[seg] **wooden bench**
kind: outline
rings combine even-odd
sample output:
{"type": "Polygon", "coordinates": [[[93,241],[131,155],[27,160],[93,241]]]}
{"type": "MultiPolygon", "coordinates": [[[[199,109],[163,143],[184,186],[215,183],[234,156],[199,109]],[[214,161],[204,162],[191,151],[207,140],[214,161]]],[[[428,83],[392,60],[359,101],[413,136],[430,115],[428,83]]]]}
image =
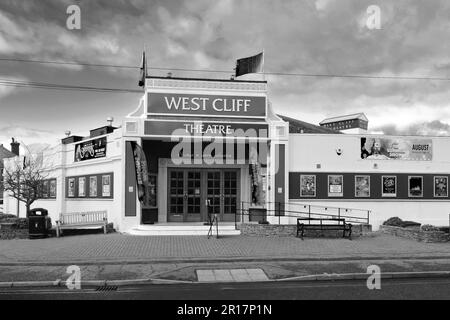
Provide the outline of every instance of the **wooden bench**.
{"type": "Polygon", "coordinates": [[[345,238],[347,232],[347,236],[351,241],[352,229],[352,224],[346,223],[344,218],[297,218],[297,238],[300,234],[301,239],[303,240],[305,230],[317,230],[322,232],[326,230],[337,230],[343,232],[343,238],[345,238]],[[325,223],[322,222],[332,222],[323,224],[325,223]],[[303,222],[309,222],[307,224],[303,222]]]}
{"type": "Polygon", "coordinates": [[[105,234],[107,233],[107,211],[91,211],[89,212],[60,213],[60,219],[56,221],[56,234],[58,238],[64,229],[73,229],[90,226],[102,226],[105,234]]]}

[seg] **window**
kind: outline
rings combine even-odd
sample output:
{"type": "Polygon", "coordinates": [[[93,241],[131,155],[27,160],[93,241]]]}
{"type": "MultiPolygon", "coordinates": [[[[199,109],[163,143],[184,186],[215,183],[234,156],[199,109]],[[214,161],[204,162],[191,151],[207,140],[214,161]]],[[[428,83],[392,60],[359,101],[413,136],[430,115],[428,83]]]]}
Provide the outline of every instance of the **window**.
{"type": "Polygon", "coordinates": [[[355,197],[370,197],[370,176],[366,175],[359,175],[355,176],[355,197]]]}
{"type": "Polygon", "coordinates": [[[396,191],[397,187],[397,177],[395,176],[382,176],[382,186],[381,184],[382,190],[382,197],[396,197],[397,195],[396,191]]]}
{"type": "Polygon", "coordinates": [[[102,178],[102,197],[110,197],[111,195],[111,179],[110,175],[103,175],[102,178]]]}
{"type": "Polygon", "coordinates": [[[69,178],[68,181],[68,197],[75,197],[75,178],[69,178]]]}
{"type": "Polygon", "coordinates": [[[78,197],[85,197],[86,195],[86,178],[84,177],[79,177],[78,180],[78,197]]]}
{"type": "Polygon", "coordinates": [[[92,197],[97,197],[97,177],[95,176],[90,176],[89,179],[89,196],[92,197]]]}
{"type": "Polygon", "coordinates": [[[43,180],[40,186],[38,186],[38,191],[37,189],[38,197],[41,199],[56,199],[57,186],[56,182],[58,181],[55,179],[46,179],[48,180],[43,180]]]}
{"type": "Polygon", "coordinates": [[[67,198],[76,198],[80,199],[87,198],[85,199],[96,198],[104,198],[113,199],[113,181],[114,175],[111,171],[110,173],[103,173],[78,176],[66,177],[66,184],[67,188],[66,195],[67,198]]]}
{"type": "Polygon", "coordinates": [[[434,176],[434,180],[433,178],[434,184],[434,197],[448,197],[448,177],[446,176],[434,176]]]}
{"type": "Polygon", "coordinates": [[[408,196],[411,197],[423,197],[423,177],[421,176],[409,176],[408,179],[408,196]]]}

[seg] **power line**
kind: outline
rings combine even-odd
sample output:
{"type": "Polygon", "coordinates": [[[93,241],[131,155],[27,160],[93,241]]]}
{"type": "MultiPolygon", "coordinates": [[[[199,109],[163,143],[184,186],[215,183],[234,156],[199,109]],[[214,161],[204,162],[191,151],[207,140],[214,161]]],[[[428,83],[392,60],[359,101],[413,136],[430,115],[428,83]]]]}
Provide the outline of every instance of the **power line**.
{"type": "MultiPolygon", "coordinates": [[[[375,76],[351,74],[326,74],[304,73],[267,72],[264,72],[263,75],[283,76],[312,77],[335,78],[345,78],[368,79],[391,80],[421,80],[444,81],[450,81],[450,78],[446,77],[413,76],[375,76]]],[[[92,67],[114,68],[131,69],[140,69],[139,66],[105,64],[96,64],[80,62],[55,61],[45,60],[34,60],[10,58],[0,58],[0,61],[33,63],[46,64],[69,65],[74,65],[92,67]]],[[[153,70],[191,72],[218,73],[234,74],[234,70],[210,70],[200,69],[180,68],[158,67],[149,67],[146,69],[153,70]]]]}
{"type": "Polygon", "coordinates": [[[0,85],[4,86],[17,87],[24,87],[44,89],[62,90],[75,91],[88,91],[95,92],[118,93],[142,93],[143,90],[119,88],[96,87],[88,86],[84,86],[66,85],[50,83],[37,82],[12,80],[4,79],[0,79],[0,85]]]}

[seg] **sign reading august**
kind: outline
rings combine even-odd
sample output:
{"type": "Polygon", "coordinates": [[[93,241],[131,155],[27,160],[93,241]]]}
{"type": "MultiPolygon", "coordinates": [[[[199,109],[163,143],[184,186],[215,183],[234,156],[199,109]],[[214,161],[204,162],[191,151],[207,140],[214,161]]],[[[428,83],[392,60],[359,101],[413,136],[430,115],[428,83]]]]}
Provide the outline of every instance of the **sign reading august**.
{"type": "Polygon", "coordinates": [[[155,114],[204,115],[213,115],[226,117],[231,116],[258,117],[265,117],[266,113],[266,101],[265,97],[244,96],[212,95],[169,94],[163,93],[148,93],[148,113],[155,114]]]}

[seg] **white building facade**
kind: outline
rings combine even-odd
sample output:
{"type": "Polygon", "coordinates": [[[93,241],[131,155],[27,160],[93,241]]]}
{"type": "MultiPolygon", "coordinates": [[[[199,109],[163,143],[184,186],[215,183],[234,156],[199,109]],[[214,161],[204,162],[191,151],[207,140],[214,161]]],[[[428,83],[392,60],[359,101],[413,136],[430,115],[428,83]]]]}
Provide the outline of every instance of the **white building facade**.
{"type": "MultiPolygon", "coordinates": [[[[217,214],[221,221],[231,222],[240,221],[241,208],[266,208],[270,223],[295,223],[294,212],[306,210],[307,205],[313,205],[327,213],[337,208],[357,213],[370,212],[369,220],[375,229],[387,218],[398,215],[402,219],[447,226],[450,207],[448,184],[450,173],[450,137],[399,137],[359,134],[322,133],[301,133],[304,129],[289,132],[289,123],[274,114],[268,97],[266,81],[197,79],[148,77],[137,109],[129,114],[118,129],[108,126],[92,130],[89,137],[70,136],[44,154],[44,162],[48,172],[48,178],[44,185],[42,198],[34,203],[33,208],[47,208],[53,221],[58,220],[60,213],[107,210],[108,219],[118,231],[127,232],[140,225],[176,223],[202,223],[207,221],[210,213],[217,214]]],[[[4,212],[17,213],[17,200],[4,193],[4,212]]],[[[25,216],[25,208],[21,206],[20,215],[25,216]]],[[[14,160],[5,160],[5,167],[14,160]]]]}

